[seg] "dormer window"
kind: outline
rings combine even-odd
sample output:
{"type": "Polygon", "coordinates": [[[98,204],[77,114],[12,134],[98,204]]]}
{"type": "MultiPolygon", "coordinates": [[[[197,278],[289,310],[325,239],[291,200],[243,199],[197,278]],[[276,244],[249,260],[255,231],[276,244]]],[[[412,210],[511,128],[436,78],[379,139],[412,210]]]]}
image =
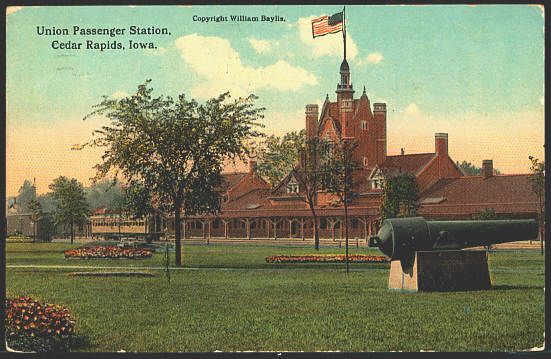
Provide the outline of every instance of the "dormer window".
{"type": "Polygon", "coordinates": [[[362,121],[361,120],[360,125],[361,130],[366,130],[368,129],[367,122],[368,121],[362,121]]]}
{"type": "Polygon", "coordinates": [[[291,194],[292,193],[299,193],[299,186],[296,180],[297,179],[292,178],[287,184],[286,189],[287,189],[287,193],[291,194]]]}
{"type": "Polygon", "coordinates": [[[384,184],[384,176],[382,172],[379,168],[376,168],[374,172],[370,177],[371,184],[371,188],[374,190],[379,190],[383,188],[384,184]]]}

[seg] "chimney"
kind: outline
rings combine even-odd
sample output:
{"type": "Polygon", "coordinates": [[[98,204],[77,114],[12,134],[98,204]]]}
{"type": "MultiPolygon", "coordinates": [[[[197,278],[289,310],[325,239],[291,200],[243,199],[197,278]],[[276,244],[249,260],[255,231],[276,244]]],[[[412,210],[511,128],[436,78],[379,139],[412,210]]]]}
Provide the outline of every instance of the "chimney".
{"type": "Polygon", "coordinates": [[[308,104],[305,111],[306,123],[306,129],[307,141],[317,137],[318,127],[318,118],[319,114],[318,109],[318,104],[308,104]]]}
{"type": "Polygon", "coordinates": [[[437,155],[437,156],[441,156],[449,154],[448,153],[448,134],[446,133],[435,133],[435,151],[437,155]]]}
{"type": "Polygon", "coordinates": [[[483,160],[482,163],[482,174],[485,179],[486,179],[493,176],[493,161],[491,160],[483,160]]]}
{"type": "Polygon", "coordinates": [[[249,160],[249,164],[248,162],[249,168],[249,172],[250,174],[254,174],[254,172],[256,168],[257,162],[254,160],[249,160]]]}
{"type": "Polygon", "coordinates": [[[405,153],[404,148],[401,148],[401,155],[404,155],[405,153]]]}

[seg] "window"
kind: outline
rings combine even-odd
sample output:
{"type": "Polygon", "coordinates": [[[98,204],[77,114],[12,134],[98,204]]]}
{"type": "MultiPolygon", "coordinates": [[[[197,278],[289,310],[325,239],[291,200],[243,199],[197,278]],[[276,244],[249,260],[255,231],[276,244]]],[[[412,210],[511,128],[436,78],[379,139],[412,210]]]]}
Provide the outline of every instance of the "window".
{"type": "Polygon", "coordinates": [[[348,99],[343,99],[341,103],[341,110],[345,112],[353,111],[352,110],[352,100],[348,99]]]}
{"type": "Polygon", "coordinates": [[[326,229],[327,227],[327,222],[326,218],[320,218],[320,229],[326,229]]]}
{"type": "Polygon", "coordinates": [[[299,186],[295,179],[293,177],[288,183],[286,189],[287,187],[287,193],[298,193],[299,191],[299,186]]]}
{"type": "Polygon", "coordinates": [[[360,127],[362,130],[366,130],[368,129],[367,122],[368,121],[361,121],[360,123],[360,127]]]}
{"type": "Polygon", "coordinates": [[[363,159],[363,166],[366,167],[368,166],[368,158],[364,156],[363,159]]]}
{"type": "Polygon", "coordinates": [[[351,221],[351,227],[355,229],[356,228],[358,228],[358,220],[357,218],[353,218],[351,221]]]}
{"type": "Polygon", "coordinates": [[[380,179],[374,179],[371,181],[372,185],[372,189],[381,189],[382,187],[382,180],[380,179]]]}

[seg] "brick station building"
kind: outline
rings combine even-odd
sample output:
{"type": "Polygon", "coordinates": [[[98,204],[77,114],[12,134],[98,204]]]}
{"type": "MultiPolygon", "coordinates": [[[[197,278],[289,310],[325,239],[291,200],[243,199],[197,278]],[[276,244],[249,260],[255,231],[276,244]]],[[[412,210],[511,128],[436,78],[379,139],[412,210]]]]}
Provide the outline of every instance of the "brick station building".
{"type": "MultiPolygon", "coordinates": [[[[420,192],[419,215],[433,219],[470,219],[473,214],[489,209],[495,210],[498,216],[504,218],[536,218],[538,198],[531,190],[530,174],[508,175],[494,175],[492,159],[482,161],[482,176],[465,176],[448,154],[448,133],[436,133],[434,153],[387,155],[387,112],[385,103],[371,103],[364,87],[360,97],[355,99],[348,62],[344,59],[340,68],[340,81],[337,85],[335,101],[330,101],[328,94],[321,108],[314,104],[306,105],[305,114],[305,125],[308,138],[316,136],[335,142],[344,139],[357,141],[358,145],[353,155],[354,160],[363,165],[355,174],[358,195],[349,206],[349,237],[364,239],[377,231],[382,183],[389,176],[402,172],[413,174],[417,180],[420,192]]],[[[260,238],[313,238],[311,213],[306,203],[298,198],[302,192],[294,173],[290,173],[274,188],[254,173],[255,161],[249,161],[249,172],[225,174],[221,214],[214,216],[188,218],[182,225],[183,237],[260,238]]],[[[320,238],[343,238],[344,208],[335,202],[327,193],[319,192],[316,205],[320,238]]],[[[174,223],[170,219],[166,222],[168,233],[174,233],[174,223]]]]}

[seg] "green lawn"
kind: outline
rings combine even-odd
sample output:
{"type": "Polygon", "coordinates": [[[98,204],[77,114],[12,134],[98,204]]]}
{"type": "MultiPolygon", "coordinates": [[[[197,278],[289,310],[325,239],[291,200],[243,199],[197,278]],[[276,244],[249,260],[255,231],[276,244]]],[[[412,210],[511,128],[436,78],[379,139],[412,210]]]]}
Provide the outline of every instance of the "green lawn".
{"type": "MultiPolygon", "coordinates": [[[[536,251],[513,252],[505,251],[492,253],[489,258],[493,289],[488,291],[445,293],[400,293],[387,290],[388,264],[353,264],[351,274],[346,275],[343,264],[274,265],[265,262],[265,256],[277,254],[304,254],[316,252],[310,248],[257,245],[188,245],[184,247],[185,266],[200,270],[172,270],[169,284],[161,270],[153,270],[157,277],[72,277],[67,275],[76,269],[22,268],[7,268],[7,296],[27,295],[67,306],[76,318],[79,333],[87,337],[90,345],[82,351],[212,351],[216,350],[301,351],[331,350],[350,351],[430,350],[445,351],[481,350],[488,351],[522,350],[542,345],[544,326],[543,257],[536,251]]],[[[66,260],[61,253],[72,245],[9,243],[6,254],[8,266],[20,264],[106,266],[163,266],[163,254],[157,254],[146,260],[66,260]]],[[[350,253],[378,253],[374,250],[353,246],[350,253]]],[[[323,247],[321,253],[344,253],[344,248],[323,247]]]]}

